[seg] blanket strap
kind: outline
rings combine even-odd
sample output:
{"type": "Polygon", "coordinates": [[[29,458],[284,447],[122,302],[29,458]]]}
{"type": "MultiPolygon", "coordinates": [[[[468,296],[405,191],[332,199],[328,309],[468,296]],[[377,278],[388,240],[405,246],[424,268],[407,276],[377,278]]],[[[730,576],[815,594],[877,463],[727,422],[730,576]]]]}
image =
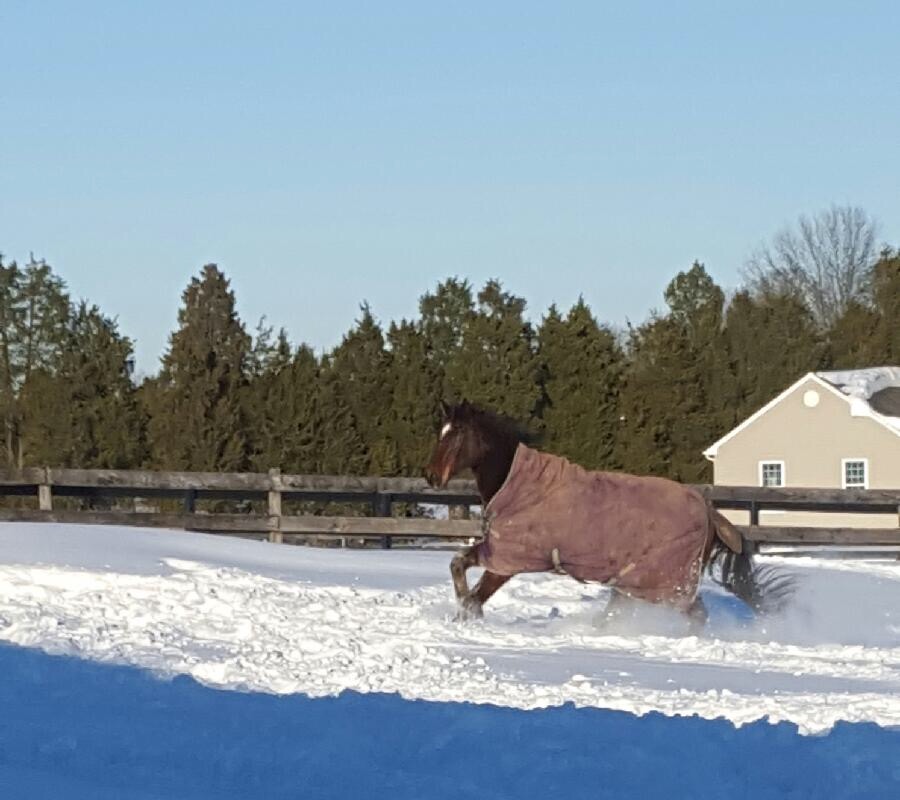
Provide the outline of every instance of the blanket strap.
{"type": "Polygon", "coordinates": [[[612,578],[605,584],[613,588],[617,584],[622,577],[626,575],[634,569],[636,565],[634,562],[631,562],[624,567],[612,578]]]}
{"type": "Polygon", "coordinates": [[[551,560],[553,564],[553,572],[557,574],[568,575],[566,576],[572,577],[579,582],[584,584],[587,581],[572,576],[562,567],[558,548],[553,548],[551,552],[551,560]]]}

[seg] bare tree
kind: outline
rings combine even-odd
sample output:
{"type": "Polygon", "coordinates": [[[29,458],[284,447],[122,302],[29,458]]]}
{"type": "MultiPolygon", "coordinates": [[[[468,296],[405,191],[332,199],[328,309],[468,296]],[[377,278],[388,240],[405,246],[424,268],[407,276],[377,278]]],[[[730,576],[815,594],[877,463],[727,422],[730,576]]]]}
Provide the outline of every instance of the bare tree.
{"type": "Polygon", "coordinates": [[[750,289],[758,294],[788,294],[798,296],[804,300],[821,326],[829,327],[842,315],[851,301],[868,302],[872,267],[878,255],[876,243],[877,225],[861,208],[849,206],[833,207],[812,217],[801,216],[796,229],[785,228],[774,237],[771,244],[763,246],[750,257],[743,271],[743,276],[750,289]]]}

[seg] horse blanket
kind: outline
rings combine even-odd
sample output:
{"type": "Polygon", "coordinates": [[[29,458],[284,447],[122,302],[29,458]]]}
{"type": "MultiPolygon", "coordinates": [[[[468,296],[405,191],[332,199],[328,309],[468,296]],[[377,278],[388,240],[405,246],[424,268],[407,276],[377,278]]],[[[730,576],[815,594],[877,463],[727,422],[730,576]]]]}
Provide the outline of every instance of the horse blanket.
{"type": "Polygon", "coordinates": [[[558,456],[541,452],[520,444],[505,482],[486,507],[486,537],[478,546],[479,564],[500,575],[557,570],[583,581],[601,581],[628,595],[652,602],[668,601],[685,608],[695,599],[701,575],[703,553],[711,534],[712,510],[699,492],[669,479],[587,470],[558,456]]]}

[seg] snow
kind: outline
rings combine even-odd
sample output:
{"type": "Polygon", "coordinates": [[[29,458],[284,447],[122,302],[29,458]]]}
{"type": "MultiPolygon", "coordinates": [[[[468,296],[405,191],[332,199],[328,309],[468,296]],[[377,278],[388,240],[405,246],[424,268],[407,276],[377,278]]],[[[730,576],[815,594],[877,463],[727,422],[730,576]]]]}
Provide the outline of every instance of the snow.
{"type": "Polygon", "coordinates": [[[484,621],[456,623],[446,552],[329,550],[285,546],[192,533],[126,528],[7,523],[0,525],[0,642],[107,665],[137,666],[162,678],[187,675],[207,687],[313,698],[337,696],[346,691],[393,694],[407,699],[533,709],[565,705],[673,717],[723,718],[738,727],[759,720],[792,722],[804,734],[825,734],[841,721],[900,726],[900,563],[893,561],[850,562],[815,559],[768,559],[797,577],[797,596],[785,615],[763,622],[754,620],[739,602],[708,585],[702,590],[712,616],[702,636],[689,636],[681,617],[658,608],[644,607],[611,629],[598,626],[607,590],[550,575],[516,577],[488,604],[484,621]]]}
{"type": "Polygon", "coordinates": [[[900,387],[900,367],[876,367],[863,369],[840,371],[821,371],[817,373],[819,377],[840,388],[843,393],[849,396],[868,400],[875,394],[885,388],[892,387],[900,387]]]}
{"type": "Polygon", "coordinates": [[[900,418],[879,413],[869,403],[870,398],[879,391],[891,387],[900,387],[900,367],[874,367],[862,369],[841,371],[822,371],[815,373],[821,378],[836,387],[851,399],[851,415],[856,416],[873,417],[900,432],[900,418]]]}
{"type": "Polygon", "coordinates": [[[737,728],[726,721],[562,707],[528,711],[481,704],[408,701],[391,694],[349,692],[325,698],[210,689],[185,676],[163,681],[148,671],[0,645],[0,797],[81,800],[268,800],[374,798],[397,800],[533,797],[560,797],[569,800],[628,797],[656,800],[719,798],[895,798],[900,780],[900,733],[868,724],[838,723],[827,736],[799,736],[791,724],[754,723],[737,728]]]}

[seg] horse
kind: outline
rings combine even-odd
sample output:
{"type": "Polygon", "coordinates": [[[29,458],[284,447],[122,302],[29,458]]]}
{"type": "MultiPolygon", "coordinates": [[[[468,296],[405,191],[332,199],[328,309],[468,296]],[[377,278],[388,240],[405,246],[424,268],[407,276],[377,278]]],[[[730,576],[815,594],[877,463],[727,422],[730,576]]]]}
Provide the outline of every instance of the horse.
{"type": "Polygon", "coordinates": [[[789,579],[754,567],[751,553],[739,531],[695,489],[668,479],[586,470],[560,457],[533,449],[534,439],[527,430],[506,417],[464,401],[455,405],[441,404],[443,418],[434,451],[425,468],[425,478],[432,487],[443,488],[453,476],[471,469],[482,501],[485,539],[456,553],[449,566],[461,620],[483,617],[483,605],[517,573],[551,571],[583,581],[600,581],[613,589],[605,617],[610,620],[636,599],[670,606],[687,615],[692,632],[704,626],[708,616],[698,589],[703,570],[759,614],[777,610],[791,591],[789,579]],[[469,588],[466,570],[478,566],[486,569],[475,587],[469,588]]]}

